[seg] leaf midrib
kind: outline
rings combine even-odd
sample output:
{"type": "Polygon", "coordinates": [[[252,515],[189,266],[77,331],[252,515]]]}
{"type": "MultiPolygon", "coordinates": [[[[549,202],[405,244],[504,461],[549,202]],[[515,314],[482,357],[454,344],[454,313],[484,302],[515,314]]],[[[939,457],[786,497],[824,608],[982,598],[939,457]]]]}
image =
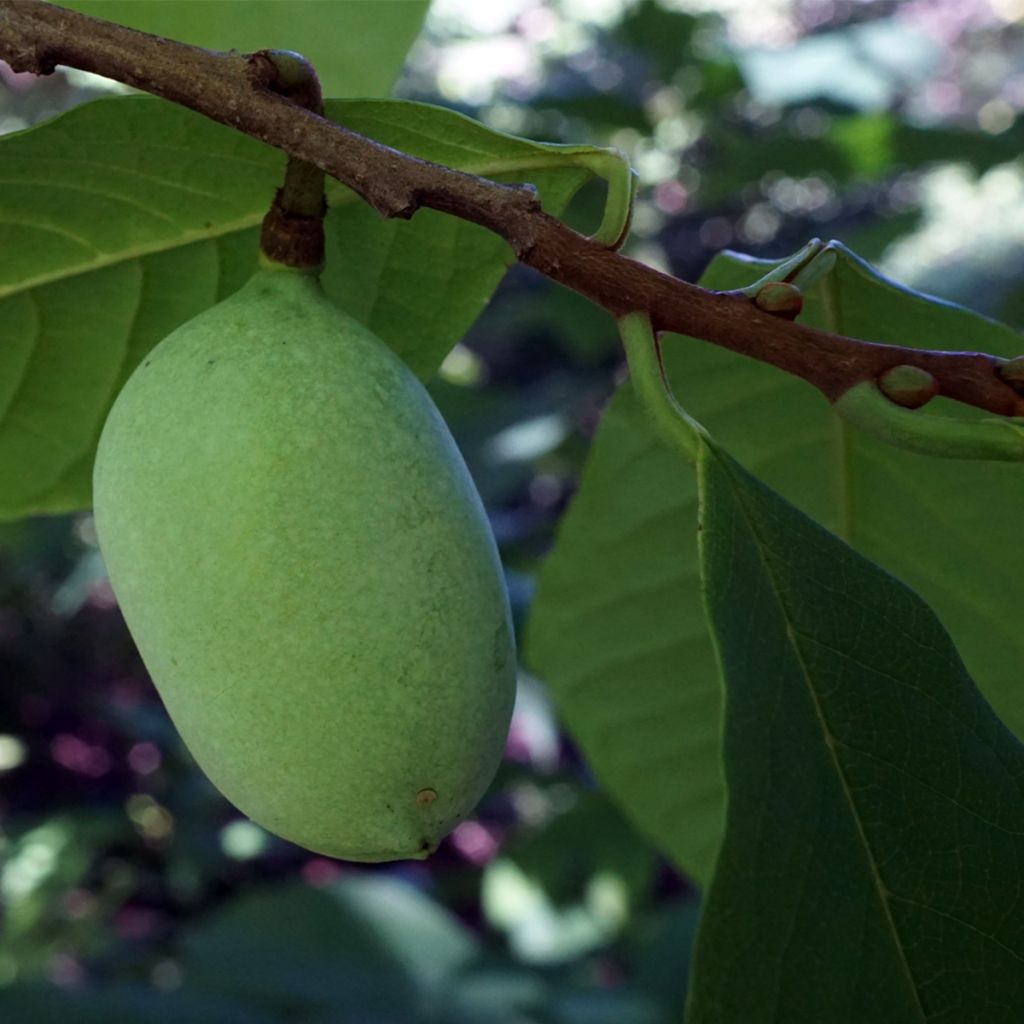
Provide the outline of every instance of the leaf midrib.
{"type": "MultiPolygon", "coordinates": [[[[62,268],[0,287],[0,300],[50,283],[69,279],[143,257],[179,248],[199,241],[214,240],[257,225],[263,220],[262,210],[223,224],[215,230],[197,230],[187,231],[173,239],[163,239],[153,243],[120,250],[72,268],[62,268]]],[[[465,165],[456,169],[472,175],[487,177],[518,171],[549,169],[560,170],[566,169],[587,170],[575,161],[560,161],[550,157],[525,160],[500,161],[475,165],[465,165]]],[[[349,190],[336,195],[336,200],[331,203],[331,209],[345,206],[356,201],[357,197],[349,190]]],[[[328,186],[332,192],[345,187],[338,181],[335,187],[328,186]]],[[[155,217],[160,212],[149,210],[155,217]]]]}
{"type": "Polygon", "coordinates": [[[216,230],[195,230],[183,232],[172,240],[163,239],[151,244],[122,249],[74,267],[60,269],[36,275],[6,287],[0,286],[0,300],[21,294],[57,281],[62,281],[167,251],[181,248],[199,241],[215,240],[259,224],[262,218],[262,214],[253,214],[224,224],[216,230]]]}

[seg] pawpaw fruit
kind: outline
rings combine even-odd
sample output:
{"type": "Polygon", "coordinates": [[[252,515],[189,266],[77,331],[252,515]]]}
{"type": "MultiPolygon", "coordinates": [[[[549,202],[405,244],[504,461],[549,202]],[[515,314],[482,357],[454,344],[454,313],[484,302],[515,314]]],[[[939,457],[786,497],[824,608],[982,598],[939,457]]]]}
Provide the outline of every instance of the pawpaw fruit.
{"type": "Polygon", "coordinates": [[[179,327],[145,357],[118,395],[101,434],[94,472],[95,525],[113,588],[145,664],[178,730],[202,769],[226,797],[258,824],[310,850],[351,860],[374,861],[426,857],[453,826],[470,813],[491,781],[501,757],[514,699],[515,655],[508,601],[496,548],[480,498],[450,433],[424,387],[382,341],[328,301],[315,274],[266,265],[238,292],[179,327]]]}

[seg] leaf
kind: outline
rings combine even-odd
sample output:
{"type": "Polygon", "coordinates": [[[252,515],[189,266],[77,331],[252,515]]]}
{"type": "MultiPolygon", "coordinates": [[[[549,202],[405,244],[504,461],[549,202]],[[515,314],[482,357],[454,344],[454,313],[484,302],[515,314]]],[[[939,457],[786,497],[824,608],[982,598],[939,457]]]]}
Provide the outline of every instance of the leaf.
{"type": "Polygon", "coordinates": [[[699,461],[702,566],[708,613],[726,682],[725,762],[729,796],[726,832],[698,935],[688,1023],[852,1024],[936,1020],[1014,1024],[1024,1016],[1024,750],[979,694],[937,618],[918,596],[788,504],[716,447],[703,447],[699,461]]]}
{"type": "Polygon", "coordinates": [[[515,865],[524,876],[541,887],[551,905],[561,910],[584,902],[588,886],[598,877],[611,875],[621,882],[631,905],[639,904],[650,891],[657,862],[653,850],[639,838],[614,805],[601,792],[583,792],[570,810],[546,822],[542,830],[513,839],[502,851],[503,857],[515,865]]]}
{"type": "MultiPolygon", "coordinates": [[[[255,269],[258,227],[282,175],[283,156],[275,150],[181,108],[145,96],[96,101],[39,128],[0,139],[0,414],[0,518],[78,508],[89,503],[92,454],[105,414],[117,390],[145,353],[175,327],[236,290],[255,269]]],[[[513,256],[503,240],[477,226],[425,210],[409,222],[383,221],[344,187],[334,182],[329,189],[327,292],[390,344],[426,378],[480,312],[513,256]]],[[[578,187],[594,173],[588,161],[606,151],[532,143],[490,130],[456,113],[424,104],[393,101],[331,101],[327,115],[388,145],[483,176],[534,182],[549,213],[559,214],[578,187]]]]}
{"type": "Polygon", "coordinates": [[[696,487],[678,454],[662,445],[627,384],[607,409],[592,448],[578,494],[560,526],[556,548],[543,567],[527,635],[527,658],[552,688],[558,708],[602,785],[641,830],[698,882],[708,881],[722,828],[723,784],[718,768],[720,700],[714,656],[706,635],[693,533],[696,525],[696,487]]]}
{"type": "MultiPolygon", "coordinates": [[[[742,464],[806,513],[919,592],[940,616],[985,696],[1014,732],[1024,733],[1024,696],[1018,667],[1024,662],[1024,635],[1019,628],[1016,600],[1024,574],[1024,548],[1019,544],[1021,511],[1024,507],[1024,470],[1018,465],[922,457],[881,443],[843,424],[825,400],[797,378],[712,346],[672,337],[666,341],[668,368],[675,388],[687,407],[742,464]]],[[[1010,328],[962,308],[906,289],[885,278],[847,250],[841,250],[835,271],[808,295],[801,322],[865,340],[950,350],[976,350],[1010,358],[1024,349],[1024,339],[1010,328]]],[[[716,259],[703,280],[708,288],[734,288],[750,283],[767,270],[766,264],[727,254],[716,259]]],[[[938,400],[928,411],[967,416],[973,412],[953,403],[938,400]]]]}
{"type": "Polygon", "coordinates": [[[63,6],[155,34],[214,49],[248,52],[264,48],[289,49],[302,53],[316,68],[326,96],[375,96],[387,94],[397,78],[409,48],[420,29],[430,0],[391,0],[387,3],[361,3],[315,0],[220,0],[216,3],[197,3],[192,0],[163,0],[141,4],[138,0],[68,0],[63,6]]]}
{"type": "MultiPolygon", "coordinates": [[[[553,690],[563,715],[602,784],[647,834],[698,882],[706,882],[722,828],[719,684],[699,605],[696,556],[688,539],[695,519],[695,491],[641,414],[628,415],[632,400],[624,388],[610,406],[588,459],[578,496],[563,521],[554,551],[542,570],[526,653],[553,690]]],[[[1019,684],[1024,645],[1013,598],[1024,575],[1024,547],[1019,542],[1020,509],[1024,508],[1024,473],[1019,466],[925,458],[887,446],[844,426],[817,392],[781,371],[693,339],[668,336],[663,347],[671,382],[687,409],[751,471],[867,556],[903,578],[929,601],[946,625],[983,692],[1012,730],[1024,731],[1024,691],[1019,684]]],[[[868,340],[951,349],[976,349],[1010,357],[1024,348],[1017,333],[977,314],[898,287],[844,250],[832,275],[808,296],[802,322],[868,340]]],[[[744,287],[775,265],[724,253],[712,263],[701,284],[723,290],[744,287]]]]}
{"type": "Polygon", "coordinates": [[[327,891],[299,885],[284,886],[238,899],[210,919],[187,943],[185,962],[187,977],[200,989],[243,997],[258,1006],[275,1006],[286,1012],[298,1007],[354,1012],[381,1019],[411,1019],[422,1003],[439,997],[476,953],[475,941],[456,920],[412,887],[382,876],[351,877],[327,891]]]}
{"type": "Polygon", "coordinates": [[[183,992],[167,992],[148,987],[119,985],[83,991],[42,984],[18,984],[0,989],[0,1002],[5,1014],[5,1020],[35,1024],[65,1024],[68,1020],[80,1024],[180,1024],[184,1021],[194,1024],[282,1024],[283,1018],[266,1014],[261,1007],[239,1005],[231,1000],[224,1000],[183,992]]]}

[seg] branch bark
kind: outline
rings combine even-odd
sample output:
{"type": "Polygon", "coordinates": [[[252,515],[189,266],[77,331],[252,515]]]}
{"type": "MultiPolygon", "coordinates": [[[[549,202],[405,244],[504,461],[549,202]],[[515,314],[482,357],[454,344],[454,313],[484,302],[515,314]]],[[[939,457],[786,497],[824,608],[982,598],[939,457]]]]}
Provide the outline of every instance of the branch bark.
{"type": "Polygon", "coordinates": [[[933,375],[943,396],[1002,415],[1024,415],[1024,398],[997,374],[1005,360],[985,353],[940,351],[871,343],[811,328],[763,312],[744,296],[709,291],[659,272],[579,234],[543,212],[532,187],[499,184],[409,156],[350,131],[274,93],[259,72],[260,64],[236,53],[219,53],[143,33],[35,0],[0,0],[0,55],[15,71],[48,74],[61,64],[104,76],[186,106],[316,166],[348,186],[385,217],[408,218],[425,206],[480,225],[505,239],[520,261],[619,316],[636,311],[647,311],[656,330],[687,334],[778,367],[813,384],[832,402],[859,381],[874,379],[896,365],[918,366],[933,375]]]}

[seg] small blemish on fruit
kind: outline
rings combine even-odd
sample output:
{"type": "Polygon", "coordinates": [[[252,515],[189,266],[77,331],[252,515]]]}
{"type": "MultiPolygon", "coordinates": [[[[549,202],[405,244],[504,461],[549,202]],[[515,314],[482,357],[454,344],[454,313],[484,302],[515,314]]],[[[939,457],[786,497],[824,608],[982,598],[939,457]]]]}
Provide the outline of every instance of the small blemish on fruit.
{"type": "Polygon", "coordinates": [[[418,807],[423,808],[427,808],[436,800],[437,794],[433,789],[425,788],[417,793],[415,800],[418,807]]]}

